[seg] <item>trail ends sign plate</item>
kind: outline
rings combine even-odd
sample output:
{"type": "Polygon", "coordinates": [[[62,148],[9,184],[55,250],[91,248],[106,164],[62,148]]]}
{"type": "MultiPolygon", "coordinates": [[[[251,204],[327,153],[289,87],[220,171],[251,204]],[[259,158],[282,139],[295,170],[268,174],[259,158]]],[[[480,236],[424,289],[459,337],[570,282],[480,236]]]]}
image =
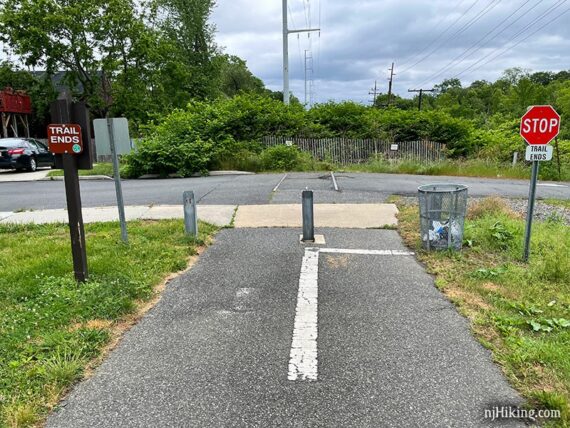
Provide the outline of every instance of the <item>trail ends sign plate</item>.
{"type": "Polygon", "coordinates": [[[553,147],[549,145],[529,145],[526,149],[526,154],[525,159],[528,161],[548,161],[552,159],[553,155],[553,147]]]}
{"type": "Polygon", "coordinates": [[[520,135],[531,145],[545,145],[549,143],[558,135],[560,127],[560,117],[552,106],[547,105],[545,106],[532,106],[523,116],[521,120],[520,131],[520,135]]]}
{"type": "Polygon", "coordinates": [[[48,142],[50,151],[55,154],[80,154],[83,150],[83,146],[81,129],[80,125],[74,124],[50,124],[48,127],[48,142]]]}

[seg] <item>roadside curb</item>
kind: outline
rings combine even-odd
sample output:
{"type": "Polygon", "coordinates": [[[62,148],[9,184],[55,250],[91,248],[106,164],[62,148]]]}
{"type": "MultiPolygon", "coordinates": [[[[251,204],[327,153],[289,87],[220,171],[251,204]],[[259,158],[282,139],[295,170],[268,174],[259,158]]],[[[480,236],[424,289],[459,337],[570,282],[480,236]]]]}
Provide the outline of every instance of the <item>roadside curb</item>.
{"type": "MultiPolygon", "coordinates": [[[[94,175],[92,176],[79,176],[79,180],[113,180],[113,178],[108,176],[102,175],[94,175]]],[[[51,177],[47,177],[40,179],[34,181],[63,181],[65,177],[61,176],[55,176],[51,177]]]]}

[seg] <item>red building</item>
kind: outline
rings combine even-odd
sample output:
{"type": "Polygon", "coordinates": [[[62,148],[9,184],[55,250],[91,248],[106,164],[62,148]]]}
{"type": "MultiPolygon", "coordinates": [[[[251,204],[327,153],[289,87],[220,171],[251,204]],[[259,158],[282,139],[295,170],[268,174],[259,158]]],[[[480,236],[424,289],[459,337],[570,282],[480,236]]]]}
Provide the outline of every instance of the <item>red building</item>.
{"type": "Polygon", "coordinates": [[[19,128],[20,126],[25,137],[29,137],[29,124],[28,117],[31,113],[31,97],[23,91],[15,91],[11,88],[6,88],[0,92],[0,112],[2,127],[2,137],[7,138],[10,136],[19,137],[19,128]]]}

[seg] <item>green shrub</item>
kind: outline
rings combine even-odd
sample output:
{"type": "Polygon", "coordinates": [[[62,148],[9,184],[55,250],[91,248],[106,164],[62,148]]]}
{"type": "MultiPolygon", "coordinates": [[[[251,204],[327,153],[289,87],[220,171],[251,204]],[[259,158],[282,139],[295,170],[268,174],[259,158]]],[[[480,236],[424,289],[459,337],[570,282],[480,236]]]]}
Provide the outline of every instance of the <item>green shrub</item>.
{"type": "Polygon", "coordinates": [[[262,152],[260,156],[261,164],[264,170],[281,170],[290,171],[296,169],[304,156],[296,146],[278,145],[269,148],[262,152]]]}
{"type": "Polygon", "coordinates": [[[199,138],[192,140],[173,141],[162,137],[161,135],[156,135],[140,142],[135,150],[125,158],[126,165],[125,172],[126,177],[139,177],[145,174],[158,174],[162,177],[172,173],[176,173],[186,177],[198,172],[206,173],[214,152],[212,143],[203,141],[199,138]]]}

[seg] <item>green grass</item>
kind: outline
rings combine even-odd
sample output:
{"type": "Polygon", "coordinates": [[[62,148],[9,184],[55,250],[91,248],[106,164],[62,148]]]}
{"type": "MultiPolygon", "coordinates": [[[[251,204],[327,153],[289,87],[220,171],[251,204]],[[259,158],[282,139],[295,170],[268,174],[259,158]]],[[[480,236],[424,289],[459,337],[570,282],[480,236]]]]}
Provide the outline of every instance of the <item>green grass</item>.
{"type": "MultiPolygon", "coordinates": [[[[113,177],[113,168],[112,163],[98,163],[94,165],[93,169],[89,170],[79,170],[79,175],[82,176],[105,175],[106,176],[113,177]]],[[[63,170],[54,170],[49,172],[48,177],[56,177],[63,176],[64,174],[63,170]]]]}
{"type": "Polygon", "coordinates": [[[155,288],[168,274],[186,268],[189,255],[195,254],[197,246],[207,241],[217,228],[200,222],[200,237],[196,240],[184,236],[182,220],[155,222],[129,222],[129,247],[121,243],[119,223],[86,224],[86,238],[90,277],[88,282],[79,285],[73,280],[69,233],[66,225],[50,225],[0,226],[0,346],[0,427],[20,427],[38,424],[71,384],[82,377],[85,367],[97,357],[112,337],[114,329],[127,318],[132,318],[141,304],[155,296],[155,288]]]}
{"type": "MultiPolygon", "coordinates": [[[[371,161],[367,163],[347,166],[340,168],[350,172],[396,173],[441,176],[461,176],[495,178],[524,179],[530,179],[530,167],[521,162],[514,167],[509,163],[503,164],[487,160],[477,159],[471,159],[469,160],[448,160],[439,162],[427,163],[416,161],[389,162],[384,160],[371,161]]],[[[558,180],[558,172],[551,168],[547,169],[543,169],[539,178],[549,180],[558,180]]],[[[561,181],[570,181],[570,169],[566,168],[561,170],[561,181]]]]}
{"type": "Polygon", "coordinates": [[[493,352],[493,356],[511,382],[529,401],[531,406],[558,409],[562,414],[562,419],[546,421],[546,426],[569,427],[570,421],[570,228],[559,221],[535,222],[533,226],[530,263],[522,263],[524,221],[495,199],[482,202],[472,210],[465,227],[465,241],[469,246],[461,252],[425,252],[420,248],[417,206],[400,206],[400,232],[408,244],[415,248],[430,272],[436,275],[436,284],[458,307],[461,312],[470,319],[473,331],[482,343],[493,352]]]}

